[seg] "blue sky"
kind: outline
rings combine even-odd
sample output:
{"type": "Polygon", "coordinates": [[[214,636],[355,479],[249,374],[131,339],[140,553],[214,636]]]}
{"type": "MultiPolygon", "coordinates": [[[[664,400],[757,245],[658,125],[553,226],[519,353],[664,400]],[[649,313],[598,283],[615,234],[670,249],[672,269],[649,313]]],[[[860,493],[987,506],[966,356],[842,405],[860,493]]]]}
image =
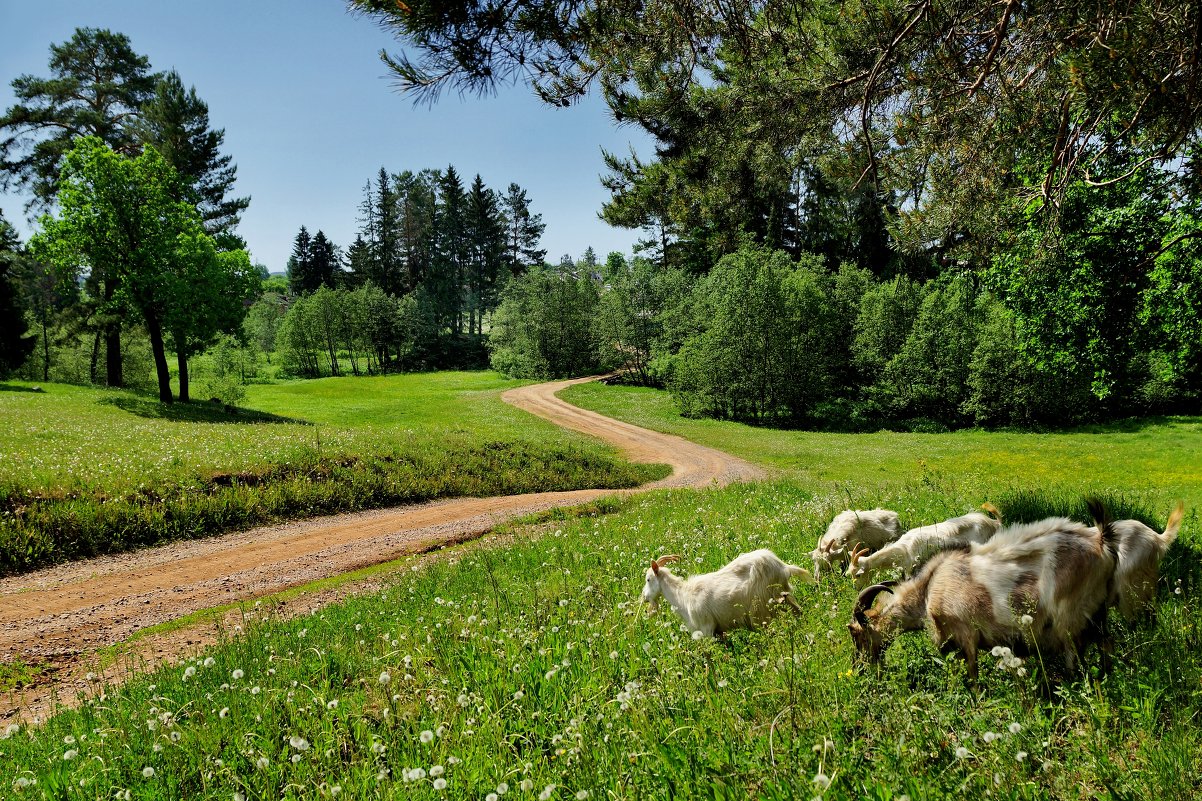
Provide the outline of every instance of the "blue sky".
{"type": "MultiPolygon", "coordinates": [[[[625,153],[632,144],[642,154],[651,152],[650,140],[636,128],[616,126],[598,96],[566,110],[545,107],[526,86],[509,87],[496,97],[477,98],[445,93],[435,106],[419,105],[398,92],[377,55],[382,47],[398,52],[400,45],[369,19],[348,14],[341,0],[36,0],[0,0],[0,106],[6,109],[14,103],[10,82],[21,73],[48,76],[49,45],[68,40],[77,26],[105,28],[128,35],[135,50],[148,57],[154,70],[176,69],[209,105],[211,125],[226,129],[225,149],[238,165],[237,194],[253,197],[240,229],[255,260],[282,271],[299,225],[322,230],[342,247],[353,241],[363,186],[383,165],[391,172],[455,166],[468,183],[478,172],[489,187],[502,191],[513,181],[524,187],[547,226],[542,243],[552,261],[592,246],[602,257],[611,250],[629,252],[640,232],[611,228],[596,217],[607,195],[598,180],[604,170],[601,148],[625,153]]],[[[27,237],[23,196],[0,193],[0,209],[27,237]]]]}

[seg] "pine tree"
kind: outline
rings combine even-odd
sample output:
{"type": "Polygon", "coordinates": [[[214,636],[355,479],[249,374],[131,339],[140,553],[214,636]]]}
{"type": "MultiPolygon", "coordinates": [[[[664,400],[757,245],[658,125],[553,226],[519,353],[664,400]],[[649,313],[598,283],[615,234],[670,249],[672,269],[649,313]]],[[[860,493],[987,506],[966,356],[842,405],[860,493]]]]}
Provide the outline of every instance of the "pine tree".
{"type": "Polygon", "coordinates": [[[0,188],[28,188],[34,196],[33,205],[48,206],[57,192],[60,163],[77,136],[94,135],[118,152],[132,156],[138,145],[128,123],[153,92],[155,81],[147,58],[134,52],[128,37],[104,29],[78,28],[67,42],[50,46],[50,78],[22,75],[12,81],[13,92],[19,102],[0,117],[0,129],[6,136],[0,143],[0,188]]]}
{"type": "MultiPolygon", "coordinates": [[[[136,156],[137,142],[129,123],[153,91],[155,80],[147,58],[134,52],[128,37],[105,29],[79,28],[67,42],[50,46],[50,78],[21,75],[11,83],[18,102],[0,118],[0,129],[6,137],[0,141],[0,189],[25,188],[32,192],[31,208],[50,206],[58,190],[60,164],[76,138],[91,134],[119,153],[136,156]]],[[[123,289],[115,273],[93,268],[88,278],[89,290],[105,313],[99,316],[94,352],[98,352],[100,337],[104,337],[106,380],[108,386],[122,386],[121,315],[112,312],[123,289]]]]}

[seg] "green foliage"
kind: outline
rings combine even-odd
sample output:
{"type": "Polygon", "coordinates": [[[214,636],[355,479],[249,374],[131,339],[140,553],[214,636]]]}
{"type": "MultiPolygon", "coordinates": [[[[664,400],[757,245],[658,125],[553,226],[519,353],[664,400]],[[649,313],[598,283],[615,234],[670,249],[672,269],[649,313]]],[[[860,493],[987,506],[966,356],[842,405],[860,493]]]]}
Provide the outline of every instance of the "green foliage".
{"type": "Polygon", "coordinates": [[[626,465],[605,447],[532,418],[500,401],[498,395],[512,384],[491,373],[456,373],[242,385],[237,374],[239,350],[225,339],[209,356],[200,380],[246,393],[244,409],[230,409],[235,398],[215,394],[223,403],[198,402],[167,407],[128,392],[43,384],[44,392],[0,391],[0,416],[7,422],[0,440],[0,574],[177,539],[195,538],[281,520],[459,496],[484,496],[599,486],[632,486],[664,475],[664,467],[626,465]]]}
{"type": "Polygon", "coordinates": [[[814,269],[815,261],[805,267],[793,266],[784,253],[745,248],[721,260],[697,288],[700,316],[706,321],[701,332],[683,343],[670,386],[686,413],[755,420],[806,420],[830,389],[833,371],[829,360],[835,327],[824,276],[814,269]]]}
{"type": "Polygon", "coordinates": [[[491,363],[494,369],[514,377],[527,378],[557,378],[591,374],[601,369],[592,342],[591,327],[598,308],[600,290],[586,273],[576,275],[569,271],[544,267],[531,269],[510,281],[503,292],[494,320],[489,342],[491,363]]]}
{"type": "Polygon", "coordinates": [[[26,334],[28,327],[18,293],[18,270],[23,264],[20,243],[13,228],[0,212],[0,377],[4,377],[25,362],[37,342],[26,334]]]}
{"type": "MultiPolygon", "coordinates": [[[[164,334],[170,335],[183,358],[223,330],[237,330],[245,310],[241,303],[253,293],[255,277],[245,252],[218,253],[212,239],[205,234],[196,207],[174,199],[180,191],[180,177],[150,146],[135,158],[124,158],[93,136],[80,139],[65,158],[58,199],[59,217],[43,216],[42,229],[30,243],[36,257],[53,264],[63,275],[73,279],[86,270],[104,277],[106,284],[105,311],[116,314],[126,307],[137,311],[146,325],[155,364],[160,400],[169,404],[173,399],[165,353],[164,334]]],[[[186,400],[186,379],[181,386],[186,400]]]]}

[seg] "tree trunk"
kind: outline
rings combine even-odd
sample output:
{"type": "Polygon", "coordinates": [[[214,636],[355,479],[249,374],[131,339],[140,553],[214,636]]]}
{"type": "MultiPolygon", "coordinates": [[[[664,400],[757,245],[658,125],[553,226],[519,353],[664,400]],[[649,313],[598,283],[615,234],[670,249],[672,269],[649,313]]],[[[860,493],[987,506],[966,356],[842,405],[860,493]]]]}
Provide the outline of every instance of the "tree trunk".
{"type": "Polygon", "coordinates": [[[188,362],[186,354],[181,350],[177,355],[179,398],[180,403],[190,403],[190,398],[189,379],[188,362]]]}
{"type": "Polygon", "coordinates": [[[48,320],[46,315],[43,315],[41,319],[43,350],[44,359],[43,370],[43,382],[49,382],[50,350],[48,336],[48,320]]]}
{"type": "Polygon", "coordinates": [[[97,370],[98,366],[100,345],[102,336],[102,332],[98,329],[95,334],[90,360],[89,382],[94,385],[97,384],[97,370]]]}
{"type": "MultiPolygon", "coordinates": [[[[117,319],[106,323],[104,329],[106,361],[106,385],[110,387],[123,387],[121,348],[120,338],[121,324],[117,319]]],[[[104,282],[104,299],[107,305],[111,303],[116,292],[116,281],[110,279],[104,282]]],[[[107,309],[107,313],[112,313],[111,309],[107,309]]]]}
{"type": "Polygon", "coordinates": [[[170,383],[170,376],[165,351],[161,325],[156,316],[152,314],[146,314],[146,321],[147,328],[150,338],[155,365],[158,384],[160,402],[167,404],[174,403],[170,383]]]}

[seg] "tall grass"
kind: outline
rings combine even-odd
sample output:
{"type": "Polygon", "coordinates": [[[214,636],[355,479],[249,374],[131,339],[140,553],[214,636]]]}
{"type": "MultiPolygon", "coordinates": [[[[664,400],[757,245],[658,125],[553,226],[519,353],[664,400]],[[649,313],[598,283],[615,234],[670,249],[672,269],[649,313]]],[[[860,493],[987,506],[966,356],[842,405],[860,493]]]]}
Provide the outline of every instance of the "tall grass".
{"type": "Polygon", "coordinates": [[[629,487],[663,475],[666,468],[624,463],[612,450],[534,418],[499,401],[499,392],[515,384],[490,372],[351,378],[252,386],[245,409],[232,412],[204,403],[166,407],[132,393],[43,384],[45,392],[0,391],[0,576],[47,564],[177,539],[203,536],[271,521],[456,496],[477,496],[587,487],[629,487]]]}
{"type": "MultiPolygon", "coordinates": [[[[649,619],[638,601],[646,560],[664,551],[682,553],[687,572],[714,569],[739,552],[764,545],[797,562],[848,498],[779,482],[714,491],[661,493],[609,504],[610,514],[556,519],[524,529],[510,548],[473,547],[420,571],[406,572],[380,596],[355,599],[303,619],[273,621],[268,606],[248,608],[242,628],[209,653],[117,688],[95,687],[92,702],[0,741],[0,763],[12,767],[6,780],[15,797],[52,798],[300,798],[703,798],[1195,798],[1202,761],[1202,675],[1196,569],[1164,585],[1155,624],[1118,631],[1118,661],[1111,674],[1066,681],[1051,700],[1039,693],[1037,661],[1025,677],[996,667],[986,655],[979,689],[966,685],[961,662],[941,659],[922,634],[905,635],[890,651],[882,674],[855,672],[846,628],[855,589],[842,577],[796,589],[805,613],[781,617],[764,631],[736,633],[725,641],[693,640],[666,607],[649,619]]],[[[915,484],[887,493],[869,485],[851,494],[851,505],[875,503],[902,509],[915,524],[970,505],[978,493],[950,494],[915,484]]],[[[1197,565],[1197,519],[1192,517],[1172,559],[1197,565]]]]}

